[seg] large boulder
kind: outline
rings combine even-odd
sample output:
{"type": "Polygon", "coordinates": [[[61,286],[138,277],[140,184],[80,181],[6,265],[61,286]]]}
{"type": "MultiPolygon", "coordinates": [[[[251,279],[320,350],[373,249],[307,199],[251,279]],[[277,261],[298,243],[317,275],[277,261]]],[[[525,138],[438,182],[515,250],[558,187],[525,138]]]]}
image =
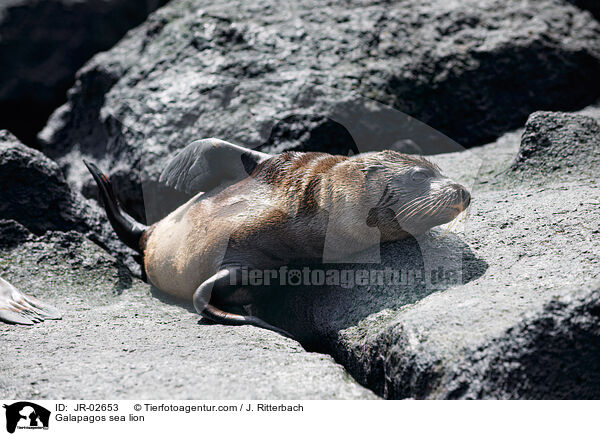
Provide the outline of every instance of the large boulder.
{"type": "Polygon", "coordinates": [[[0,247],[5,248],[9,248],[20,244],[25,241],[29,238],[31,234],[28,229],[23,226],[14,220],[0,219],[0,247]]]}
{"type": "Polygon", "coordinates": [[[593,285],[580,289],[570,289],[547,301],[541,309],[526,315],[522,321],[507,330],[505,334],[488,342],[476,349],[459,364],[450,370],[439,384],[445,388],[436,393],[436,397],[449,399],[458,398],[499,398],[512,399],[531,398],[554,399],[598,399],[600,395],[600,282],[596,281],[593,285]]]}
{"type": "MultiPolygon", "coordinates": [[[[600,24],[588,13],[564,1],[478,0],[459,2],[432,0],[424,2],[402,1],[389,4],[376,1],[323,2],[306,0],[290,3],[273,0],[263,2],[176,0],[158,11],[109,51],[98,55],[80,70],[66,104],[55,112],[40,136],[45,151],[65,168],[68,179],[89,196],[94,192],[79,160],[81,153],[115,174],[122,202],[139,217],[144,215],[140,184],[157,176],[169,156],[193,140],[211,136],[270,151],[286,149],[329,149],[340,153],[352,148],[347,129],[361,151],[371,144],[386,149],[399,139],[416,139],[410,130],[419,122],[406,120],[400,123],[369,98],[394,107],[426,123],[464,146],[479,145],[523,124],[533,110],[572,110],[593,102],[600,93],[600,24]]],[[[419,136],[439,144],[444,142],[440,134],[419,136]]]]}
{"type": "Polygon", "coordinates": [[[155,298],[150,286],[132,277],[115,259],[75,232],[51,232],[41,237],[31,236],[17,247],[0,248],[0,276],[18,288],[59,308],[63,316],[61,321],[48,321],[30,328],[16,325],[1,327],[0,333],[4,354],[0,371],[0,390],[6,397],[40,399],[56,398],[239,399],[376,399],[375,395],[348,377],[343,367],[328,356],[307,352],[296,342],[269,331],[252,327],[235,327],[198,323],[199,317],[193,309],[155,298]]]}
{"type": "Polygon", "coordinates": [[[508,134],[494,143],[462,152],[432,157],[449,176],[466,182],[470,173],[478,175],[471,187],[473,199],[470,215],[462,231],[445,235],[436,229],[424,237],[383,246],[379,263],[333,266],[346,271],[346,277],[363,277],[359,286],[293,286],[263,311],[262,317],[302,337],[309,346],[334,355],[357,380],[387,398],[600,398],[600,245],[596,243],[600,229],[600,186],[597,181],[599,130],[594,118],[574,114],[541,112],[532,114],[523,131],[508,134]],[[407,279],[393,283],[368,278],[370,271],[388,269],[409,273],[407,279]]]}
{"type": "MultiPolygon", "coordinates": [[[[37,235],[41,235],[48,231],[58,230],[63,231],[75,231],[85,235],[114,254],[134,271],[139,273],[139,267],[132,257],[134,253],[122,244],[117,238],[107,221],[104,213],[95,202],[88,201],[80,194],[73,191],[65,179],[58,165],[42,153],[22,144],[8,131],[0,130],[0,219],[13,221],[37,235]]],[[[7,241],[20,233],[19,229],[11,225],[5,228],[7,241]]]]}
{"type": "Polygon", "coordinates": [[[12,135],[3,129],[0,133],[0,216],[9,219],[15,219],[33,232],[41,234],[48,230],[70,230],[85,231],[87,227],[81,205],[76,199],[57,164],[37,150],[32,149],[22,144],[12,135]]]}
{"type": "Polygon", "coordinates": [[[109,49],[130,29],[141,23],[150,13],[167,0],[3,0],[0,4],[0,128],[8,128],[29,145],[33,145],[37,133],[42,128],[51,112],[66,101],[66,91],[73,84],[76,71],[95,53],[109,49]]]}
{"type": "Polygon", "coordinates": [[[528,118],[522,138],[518,155],[511,168],[514,172],[533,181],[540,178],[557,177],[563,172],[583,172],[589,177],[596,175],[600,164],[600,125],[592,117],[576,114],[548,112],[536,112],[528,118]]]}

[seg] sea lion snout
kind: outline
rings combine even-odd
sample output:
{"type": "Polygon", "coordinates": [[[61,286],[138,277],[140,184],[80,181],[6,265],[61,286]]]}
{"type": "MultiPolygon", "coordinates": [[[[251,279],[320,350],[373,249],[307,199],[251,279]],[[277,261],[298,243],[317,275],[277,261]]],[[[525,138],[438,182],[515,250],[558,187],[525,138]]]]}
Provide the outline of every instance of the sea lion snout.
{"type": "Polygon", "coordinates": [[[407,200],[400,202],[397,214],[398,221],[402,228],[413,235],[421,234],[433,227],[447,223],[453,220],[469,206],[471,201],[471,194],[466,188],[438,172],[420,185],[407,200]]]}
{"type": "Polygon", "coordinates": [[[471,200],[471,196],[469,192],[466,188],[461,185],[457,183],[452,183],[451,187],[454,189],[454,202],[453,206],[460,210],[460,213],[467,208],[470,204],[471,200]]]}
{"type": "Polygon", "coordinates": [[[469,191],[465,187],[460,184],[455,182],[450,179],[446,179],[445,183],[438,189],[438,196],[442,199],[441,201],[442,207],[438,209],[436,214],[438,219],[442,221],[438,225],[451,221],[457,217],[461,213],[468,208],[471,202],[471,196],[469,191]]]}
{"type": "Polygon", "coordinates": [[[471,196],[468,190],[461,186],[460,189],[461,196],[463,207],[463,208],[467,208],[470,205],[471,201],[471,196]]]}

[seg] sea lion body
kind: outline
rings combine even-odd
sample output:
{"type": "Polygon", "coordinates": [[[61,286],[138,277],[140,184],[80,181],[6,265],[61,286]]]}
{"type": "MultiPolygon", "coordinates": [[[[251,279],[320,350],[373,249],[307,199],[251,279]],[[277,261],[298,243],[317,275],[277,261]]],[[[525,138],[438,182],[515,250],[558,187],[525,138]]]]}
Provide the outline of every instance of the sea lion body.
{"type": "MultiPolygon", "coordinates": [[[[318,212],[338,209],[336,213],[351,214],[353,209],[343,205],[347,198],[347,192],[327,189],[331,184],[328,178],[347,170],[343,164],[348,158],[320,153],[287,153],[273,158],[258,167],[251,176],[224,189],[195,196],[150,229],[144,252],[146,274],[153,284],[168,294],[188,300],[201,283],[227,264],[266,269],[279,266],[296,259],[318,259],[322,254],[324,234],[327,228],[326,214],[318,212]]],[[[366,186],[358,179],[352,188],[355,195],[363,195],[366,186]]],[[[355,221],[349,216],[348,222],[355,221]]]]}
{"type": "Polygon", "coordinates": [[[136,222],[119,207],[109,179],[92,164],[86,163],[98,185],[110,221],[118,235],[125,243],[143,254],[143,266],[149,281],[166,294],[193,302],[199,314],[215,321],[232,325],[250,324],[286,333],[253,316],[233,313],[222,308],[241,308],[264,297],[265,287],[241,285],[236,279],[240,267],[262,270],[276,268],[300,260],[312,262],[339,262],[360,251],[384,241],[395,240],[422,233],[435,226],[449,222],[468,206],[471,197],[466,189],[441,174],[439,168],[424,159],[388,150],[346,157],[319,153],[287,152],[273,157],[214,139],[195,142],[182,151],[164,171],[161,180],[165,185],[200,192],[154,225],[146,227],[136,222]],[[216,183],[219,168],[214,163],[228,166],[226,183],[216,183]]]}
{"type": "MultiPolygon", "coordinates": [[[[355,156],[351,158],[320,153],[289,152],[274,157],[260,164],[250,176],[226,188],[196,196],[150,229],[144,252],[145,270],[150,281],[166,293],[180,298],[189,299],[201,283],[227,265],[240,265],[250,268],[266,269],[280,266],[299,259],[322,261],[326,237],[340,243],[328,245],[331,255],[339,258],[352,253],[354,247],[366,248],[382,240],[398,240],[410,235],[407,231],[385,222],[368,223],[370,216],[380,200],[386,187],[379,179],[369,180],[369,171],[372,166],[386,161],[386,152],[355,156]]],[[[253,302],[233,298],[229,303],[246,304],[253,302]]]]}

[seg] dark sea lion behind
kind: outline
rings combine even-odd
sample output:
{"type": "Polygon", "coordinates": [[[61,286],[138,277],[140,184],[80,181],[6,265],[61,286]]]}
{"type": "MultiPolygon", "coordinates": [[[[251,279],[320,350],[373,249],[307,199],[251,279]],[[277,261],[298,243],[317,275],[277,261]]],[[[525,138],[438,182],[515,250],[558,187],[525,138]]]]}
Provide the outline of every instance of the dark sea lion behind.
{"type": "Polygon", "coordinates": [[[384,241],[395,240],[422,233],[433,227],[453,220],[471,201],[466,189],[441,174],[439,168],[424,159],[392,151],[372,152],[349,157],[317,153],[288,152],[272,157],[214,139],[193,143],[193,152],[184,149],[176,165],[169,167],[161,181],[182,190],[190,188],[186,180],[193,180],[193,190],[200,192],[159,222],[147,228],[138,223],[120,209],[108,178],[93,165],[87,164],[97,183],[111,223],[122,240],[143,254],[144,268],[149,280],[164,293],[193,302],[201,315],[214,321],[231,325],[250,324],[287,334],[253,316],[233,312],[243,312],[243,307],[265,297],[263,288],[236,285],[240,268],[263,269],[278,267],[300,259],[321,262],[341,262],[353,254],[384,241]],[[227,169],[204,164],[208,162],[222,162],[227,169]],[[227,176],[224,185],[217,182],[220,171],[227,176]],[[199,166],[204,172],[196,177],[193,166],[199,166]],[[193,156],[198,149],[208,155],[193,156]]]}
{"type": "Polygon", "coordinates": [[[12,324],[18,324],[31,325],[49,319],[61,319],[61,314],[53,307],[29,295],[23,293],[17,289],[11,284],[0,277],[0,321],[12,324]]]}

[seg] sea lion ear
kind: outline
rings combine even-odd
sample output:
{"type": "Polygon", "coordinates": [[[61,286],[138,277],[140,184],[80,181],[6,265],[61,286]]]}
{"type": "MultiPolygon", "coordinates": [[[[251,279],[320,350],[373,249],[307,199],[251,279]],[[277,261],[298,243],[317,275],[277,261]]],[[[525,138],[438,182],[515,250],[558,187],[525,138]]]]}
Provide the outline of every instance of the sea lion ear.
{"type": "Polygon", "coordinates": [[[191,195],[195,195],[200,192],[205,192],[215,188],[227,186],[249,176],[259,163],[271,157],[271,155],[213,138],[209,138],[192,142],[171,159],[160,175],[159,182],[169,187],[191,195]]]}

